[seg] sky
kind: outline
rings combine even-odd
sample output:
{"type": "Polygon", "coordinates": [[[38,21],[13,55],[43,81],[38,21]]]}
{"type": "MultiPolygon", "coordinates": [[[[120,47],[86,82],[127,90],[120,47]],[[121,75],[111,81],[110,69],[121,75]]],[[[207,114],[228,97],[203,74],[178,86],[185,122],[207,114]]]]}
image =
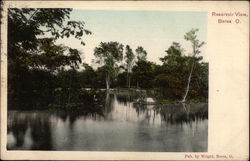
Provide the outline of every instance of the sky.
{"type": "MultiPolygon", "coordinates": [[[[186,55],[191,53],[191,43],[184,39],[184,35],[193,28],[200,29],[197,33],[199,41],[206,41],[207,25],[207,12],[178,12],[156,11],[127,11],[95,10],[73,10],[71,13],[70,20],[81,21],[85,21],[85,28],[89,30],[94,34],[90,35],[86,35],[83,39],[86,45],[82,46],[78,40],[71,38],[59,40],[58,43],[67,45],[73,48],[78,49],[84,53],[83,61],[91,65],[91,61],[95,58],[93,54],[94,48],[98,46],[102,42],[116,41],[125,45],[129,45],[134,51],[138,46],[142,46],[148,53],[147,57],[149,61],[152,61],[158,64],[161,64],[159,58],[167,54],[164,52],[171,46],[172,42],[179,42],[184,49],[186,55]]],[[[206,52],[206,44],[201,50],[204,61],[207,61],[206,52]]]]}

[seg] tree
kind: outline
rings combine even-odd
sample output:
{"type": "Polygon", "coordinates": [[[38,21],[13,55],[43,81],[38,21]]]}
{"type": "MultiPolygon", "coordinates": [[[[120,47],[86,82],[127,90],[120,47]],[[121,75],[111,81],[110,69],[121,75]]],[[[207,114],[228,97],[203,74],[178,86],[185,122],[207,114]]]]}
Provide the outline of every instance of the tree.
{"type": "Polygon", "coordinates": [[[90,30],[86,30],[84,26],[84,22],[70,21],[68,20],[72,9],[46,9],[40,8],[36,9],[24,8],[20,9],[14,8],[8,9],[8,53],[9,65],[18,65],[18,67],[22,67],[35,68],[43,66],[44,69],[49,68],[51,69],[53,63],[54,68],[58,68],[62,66],[75,64],[80,63],[79,56],[80,58],[80,52],[75,49],[68,47],[59,45],[55,45],[55,41],[60,38],[63,38],[72,36],[79,40],[83,46],[84,44],[82,37],[85,34],[91,34],[90,30]]]}
{"type": "Polygon", "coordinates": [[[82,87],[87,88],[97,88],[98,86],[97,74],[91,66],[86,63],[82,63],[84,64],[82,66],[85,68],[81,71],[80,72],[81,77],[80,75],[80,77],[81,87],[84,88],[82,87]]]}
{"type": "Polygon", "coordinates": [[[27,65],[33,69],[47,70],[47,71],[51,72],[55,72],[64,68],[67,66],[72,67],[70,68],[75,69],[79,68],[79,63],[83,62],[82,61],[80,56],[81,52],[76,49],[73,49],[69,47],[62,45],[55,45],[52,39],[43,39],[41,43],[40,45],[39,43],[39,51],[37,51],[37,54],[33,54],[28,57],[27,60],[27,65]]]}
{"type": "Polygon", "coordinates": [[[162,58],[159,59],[163,62],[164,65],[168,64],[169,65],[176,65],[181,62],[178,62],[182,60],[180,60],[182,57],[181,58],[183,50],[181,47],[179,43],[175,42],[173,42],[171,46],[167,49],[169,50],[164,51],[168,54],[162,58]]]}
{"type": "Polygon", "coordinates": [[[134,84],[135,84],[137,88],[148,88],[152,87],[153,83],[154,73],[154,68],[155,64],[149,61],[138,61],[135,66],[134,66],[132,70],[133,72],[133,80],[135,81],[134,84]]]}
{"type": "Polygon", "coordinates": [[[166,51],[166,55],[160,59],[164,64],[159,68],[156,76],[154,80],[155,85],[160,92],[161,96],[165,99],[178,100],[183,99],[183,93],[186,92],[186,88],[190,72],[191,65],[193,68],[192,78],[190,81],[190,88],[188,98],[195,99],[204,100],[207,96],[207,85],[208,63],[200,62],[202,59],[202,57],[196,56],[197,57],[189,56],[185,56],[183,53],[183,49],[179,43],[174,42],[166,51]]]}
{"type": "MultiPolygon", "coordinates": [[[[143,81],[143,76],[144,78],[143,74],[149,73],[147,72],[150,71],[151,66],[149,62],[147,62],[147,53],[142,46],[138,46],[135,51],[137,60],[135,65],[132,70],[133,72],[133,76],[136,82],[136,86],[138,89],[139,85],[145,86],[142,84],[146,84],[142,82],[147,81],[148,80],[145,80],[143,81]]],[[[145,77],[147,77],[146,74],[145,77]]]]}
{"type": "Polygon", "coordinates": [[[205,43],[206,42],[200,42],[197,38],[196,31],[197,33],[198,29],[192,29],[191,31],[187,32],[185,36],[184,37],[186,40],[191,42],[192,46],[192,55],[191,64],[191,68],[188,79],[186,90],[182,100],[182,102],[185,102],[186,100],[186,98],[188,94],[190,86],[190,83],[194,67],[195,63],[195,57],[201,52],[200,49],[205,43]]]}
{"type": "Polygon", "coordinates": [[[170,99],[179,99],[181,96],[183,92],[183,88],[185,87],[185,83],[184,83],[187,63],[187,59],[188,58],[183,55],[183,50],[180,44],[176,42],[172,42],[174,43],[165,51],[167,55],[159,59],[164,63],[161,67],[161,71],[155,78],[155,84],[160,90],[164,97],[166,97],[170,99]]]}
{"type": "Polygon", "coordinates": [[[118,72],[118,62],[122,61],[123,57],[123,45],[117,42],[101,42],[99,46],[94,49],[94,54],[97,59],[97,63],[103,65],[103,68],[105,72],[105,75],[106,89],[109,90],[111,81],[111,78],[115,78],[118,72]]]}
{"type": "Polygon", "coordinates": [[[140,46],[138,47],[137,47],[136,51],[135,49],[137,57],[137,61],[146,61],[147,55],[147,54],[146,50],[142,49],[144,48],[140,46]]]}
{"type": "Polygon", "coordinates": [[[72,9],[64,8],[47,9],[45,8],[10,8],[8,11],[8,97],[9,95],[8,103],[18,102],[17,105],[22,102],[25,97],[29,98],[26,103],[30,101],[36,94],[39,99],[45,96],[50,97],[48,93],[52,93],[53,88],[54,74],[63,68],[70,67],[75,70],[81,62],[80,52],[76,49],[66,46],[55,44],[56,40],[66,38],[72,36],[80,41],[79,43],[84,44],[82,37],[91,33],[89,30],[85,29],[84,22],[70,21],[69,19],[72,9]],[[47,86],[43,87],[44,83],[47,86]],[[40,82],[42,83],[35,83],[40,82]]]}
{"type": "Polygon", "coordinates": [[[125,56],[126,65],[127,73],[127,87],[130,88],[131,82],[131,78],[130,74],[131,74],[134,61],[135,57],[135,56],[132,50],[128,44],[125,49],[126,49],[125,56]]]}

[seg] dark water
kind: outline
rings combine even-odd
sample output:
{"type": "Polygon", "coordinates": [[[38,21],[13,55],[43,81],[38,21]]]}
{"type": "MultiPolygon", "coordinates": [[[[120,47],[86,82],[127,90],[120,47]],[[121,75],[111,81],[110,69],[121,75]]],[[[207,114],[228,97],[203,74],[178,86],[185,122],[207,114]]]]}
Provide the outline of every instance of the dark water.
{"type": "MultiPolygon", "coordinates": [[[[207,151],[208,127],[208,107],[206,103],[180,104],[157,104],[151,103],[150,105],[143,103],[142,104],[134,103],[136,98],[126,95],[116,93],[107,95],[105,105],[102,109],[102,112],[83,113],[82,115],[81,111],[73,113],[45,111],[8,111],[8,137],[7,150],[67,150],[90,151],[142,151],[153,152],[157,151],[162,152],[203,152],[207,151]]],[[[156,102],[151,98],[145,98],[149,102],[156,102]]]]}

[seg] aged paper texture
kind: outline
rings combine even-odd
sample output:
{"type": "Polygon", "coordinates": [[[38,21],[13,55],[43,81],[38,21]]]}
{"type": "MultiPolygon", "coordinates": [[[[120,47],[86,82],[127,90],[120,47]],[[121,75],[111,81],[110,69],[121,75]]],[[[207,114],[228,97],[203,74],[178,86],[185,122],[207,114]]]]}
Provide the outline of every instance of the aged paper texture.
{"type": "MultiPolygon", "coordinates": [[[[249,3],[244,1],[124,1],[3,1],[1,32],[1,160],[135,160],[249,160],[249,3]],[[8,11],[11,8],[72,8],[76,19],[82,16],[86,16],[85,22],[87,28],[94,33],[83,40],[87,45],[83,47],[84,61],[91,64],[97,57],[87,55],[102,41],[121,41],[125,45],[130,44],[133,51],[141,44],[148,53],[147,57],[149,61],[163,64],[169,61],[159,60],[169,48],[174,41],[180,43],[185,50],[187,57],[192,55],[191,38],[184,40],[184,34],[193,28],[198,28],[198,41],[193,51],[199,50],[198,45],[202,46],[200,51],[204,61],[209,63],[208,72],[208,98],[199,97],[200,100],[206,100],[206,116],[196,113],[192,115],[192,110],[202,108],[200,104],[187,106],[183,104],[195,90],[189,89],[188,74],[185,78],[188,83],[183,100],[175,103],[170,109],[175,110],[181,107],[181,113],[187,113],[188,118],[184,117],[180,121],[167,115],[153,114],[156,104],[151,97],[146,99],[147,111],[142,110],[139,117],[141,108],[125,108],[132,110],[124,111],[115,107],[126,107],[129,101],[122,102],[122,97],[112,96],[112,89],[110,96],[106,95],[105,99],[114,99],[113,106],[106,110],[114,111],[104,117],[104,123],[92,116],[63,120],[63,116],[52,115],[40,112],[21,112],[16,109],[10,110],[8,99],[8,82],[7,78],[9,69],[7,49],[8,17],[8,11]],[[164,129],[162,123],[165,117],[170,117],[175,122],[167,124],[168,128],[164,129]],[[48,126],[42,122],[36,122],[38,118],[44,120],[48,118],[53,121],[48,126]],[[26,117],[29,123],[18,125],[26,117]],[[183,27],[177,28],[178,24],[183,24],[183,27]],[[34,144],[36,138],[40,143],[34,144]],[[103,35],[97,32],[103,30],[103,35]],[[170,33],[164,36],[160,33],[170,33]],[[148,34],[152,37],[143,37],[148,34]],[[145,113],[145,119],[141,118],[145,113]],[[206,42],[203,47],[202,41],[206,42]],[[26,132],[21,131],[24,127],[26,132]],[[186,30],[187,26],[192,28],[186,30]],[[148,122],[144,121],[148,118],[148,122]]],[[[102,85],[109,90],[109,82],[115,81],[108,77],[102,85]]],[[[78,48],[74,40],[70,39],[66,42],[74,48],[78,48]]],[[[135,84],[132,79],[131,86],[135,88],[143,84],[135,84]]],[[[71,96],[67,96],[67,105],[73,105],[69,104],[71,96]]],[[[53,70],[56,63],[52,63],[49,69],[53,70]]],[[[62,91],[58,87],[55,92],[62,91]]],[[[33,100],[32,96],[27,99],[33,100]]],[[[27,17],[23,19],[33,19],[27,17]]]]}

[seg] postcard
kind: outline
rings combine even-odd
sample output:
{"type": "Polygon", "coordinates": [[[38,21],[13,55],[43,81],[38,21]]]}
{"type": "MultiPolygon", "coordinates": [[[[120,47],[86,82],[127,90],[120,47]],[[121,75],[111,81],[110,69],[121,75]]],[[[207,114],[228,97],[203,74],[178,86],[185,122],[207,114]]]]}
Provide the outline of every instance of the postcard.
{"type": "Polygon", "coordinates": [[[245,1],[102,1],[4,1],[2,6],[1,29],[1,160],[8,160],[194,160],[249,160],[249,45],[249,3],[245,1]]]}

